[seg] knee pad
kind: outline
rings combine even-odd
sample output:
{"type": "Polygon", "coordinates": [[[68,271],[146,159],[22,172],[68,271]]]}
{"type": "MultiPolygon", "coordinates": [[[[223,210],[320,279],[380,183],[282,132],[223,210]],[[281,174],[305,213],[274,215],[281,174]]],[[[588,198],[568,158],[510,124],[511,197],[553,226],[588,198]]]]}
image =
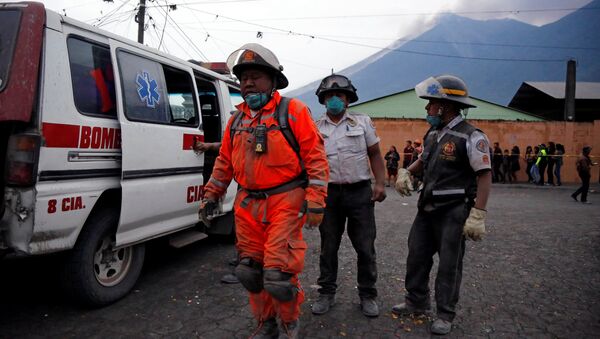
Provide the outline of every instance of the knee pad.
{"type": "Polygon", "coordinates": [[[289,273],[283,272],[277,269],[273,269],[271,270],[264,270],[264,289],[274,298],[279,301],[284,302],[292,301],[298,292],[298,287],[289,282],[293,275],[289,273]]]}
{"type": "Polygon", "coordinates": [[[235,273],[240,282],[249,292],[254,293],[260,293],[263,289],[263,274],[262,265],[255,261],[250,258],[242,258],[239,263],[235,269],[235,273]]]}

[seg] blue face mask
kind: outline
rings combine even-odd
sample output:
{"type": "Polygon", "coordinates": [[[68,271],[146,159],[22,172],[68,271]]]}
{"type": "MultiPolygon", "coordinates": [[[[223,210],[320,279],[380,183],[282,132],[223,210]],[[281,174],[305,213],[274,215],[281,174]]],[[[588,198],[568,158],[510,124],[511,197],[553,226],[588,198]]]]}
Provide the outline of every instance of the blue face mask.
{"type": "Polygon", "coordinates": [[[438,115],[433,116],[427,115],[426,118],[427,122],[434,128],[439,128],[442,122],[442,120],[440,116],[438,115]]]}
{"type": "Polygon", "coordinates": [[[335,116],[342,114],[345,110],[345,102],[340,98],[336,96],[333,96],[326,101],[326,108],[328,113],[335,116]]]}
{"type": "Polygon", "coordinates": [[[244,101],[247,103],[251,110],[258,110],[267,104],[269,100],[269,96],[265,93],[252,93],[250,94],[249,94],[244,97],[244,101]]]}

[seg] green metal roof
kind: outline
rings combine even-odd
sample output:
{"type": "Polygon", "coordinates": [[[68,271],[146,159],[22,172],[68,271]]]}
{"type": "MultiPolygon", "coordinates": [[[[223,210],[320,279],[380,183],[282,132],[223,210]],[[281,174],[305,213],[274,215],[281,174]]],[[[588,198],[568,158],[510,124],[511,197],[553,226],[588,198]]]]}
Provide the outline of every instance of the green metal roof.
{"type": "MultiPolygon", "coordinates": [[[[403,118],[424,119],[426,114],[425,107],[428,101],[417,97],[414,89],[411,89],[349,106],[352,111],[363,113],[368,115],[373,118],[403,118]]],[[[468,109],[468,119],[482,120],[537,121],[545,121],[545,119],[517,110],[472,97],[470,98],[477,107],[468,109]]]]}

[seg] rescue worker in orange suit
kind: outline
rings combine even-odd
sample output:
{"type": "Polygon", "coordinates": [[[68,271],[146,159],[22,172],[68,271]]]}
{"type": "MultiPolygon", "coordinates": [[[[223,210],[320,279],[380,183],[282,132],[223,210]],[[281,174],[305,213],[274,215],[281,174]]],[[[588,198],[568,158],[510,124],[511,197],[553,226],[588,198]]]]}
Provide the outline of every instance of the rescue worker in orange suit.
{"type": "Polygon", "coordinates": [[[462,265],[465,248],[465,238],[480,241],[485,232],[486,205],[488,200],[492,179],[488,138],[485,134],[465,121],[461,114],[462,110],[474,106],[468,96],[467,88],[462,79],[448,74],[426,79],[415,87],[418,97],[430,100],[425,108],[427,112],[427,121],[431,126],[424,139],[424,149],[418,160],[406,169],[400,170],[395,188],[402,195],[410,195],[410,173],[423,173],[423,187],[418,202],[418,211],[409,234],[405,284],[406,292],[404,303],[392,307],[393,314],[402,315],[424,313],[430,309],[429,280],[434,254],[438,254],[439,262],[435,285],[435,295],[437,310],[437,317],[430,327],[433,334],[446,334],[451,331],[458,301],[462,275],[462,265]]]}
{"type": "Polygon", "coordinates": [[[218,157],[211,177],[206,187],[205,197],[201,203],[199,214],[203,220],[208,219],[218,200],[225,192],[232,179],[240,185],[234,204],[237,244],[240,260],[235,272],[242,285],[248,290],[252,312],[258,322],[258,327],[252,336],[256,338],[296,338],[298,334],[300,306],[304,299],[304,292],[297,277],[303,269],[306,246],[302,236],[302,226],[318,227],[323,217],[329,172],[323,140],[312,119],[309,109],[298,99],[283,99],[277,90],[287,87],[288,81],[282,72],[283,68],[273,53],[259,44],[249,43],[232,53],[227,60],[228,66],[240,81],[242,95],[244,99],[228,122],[218,157]],[[288,103],[288,124],[298,147],[296,153],[278,120],[279,106],[283,106],[288,103]]]}
{"type": "Polygon", "coordinates": [[[348,104],[358,100],[355,88],[347,77],[334,74],[323,79],[316,93],[320,103],[326,106],[326,113],[316,124],[324,138],[327,155],[330,167],[330,176],[324,221],[320,227],[321,242],[319,286],[319,299],[312,305],[311,312],[318,315],[326,313],[334,303],[337,288],[338,252],[342,237],[347,223],[347,233],[357,254],[357,279],[361,310],[366,317],[375,317],[379,315],[379,309],[376,302],[377,290],[375,286],[377,279],[376,255],[375,250],[376,226],[374,212],[374,203],[383,201],[386,197],[385,188],[385,167],[374,125],[368,115],[347,111],[348,104]],[[371,169],[375,178],[375,185],[371,188],[371,169]]]}

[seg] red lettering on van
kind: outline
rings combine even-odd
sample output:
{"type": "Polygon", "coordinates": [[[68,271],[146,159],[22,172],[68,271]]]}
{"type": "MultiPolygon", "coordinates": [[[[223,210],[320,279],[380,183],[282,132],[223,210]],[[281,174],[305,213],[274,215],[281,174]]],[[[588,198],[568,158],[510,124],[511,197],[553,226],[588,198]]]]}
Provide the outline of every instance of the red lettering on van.
{"type": "Polygon", "coordinates": [[[62,210],[64,212],[82,209],[86,207],[82,204],[82,199],[81,195],[76,197],[67,197],[62,199],[61,211],[62,210]]]}
{"type": "Polygon", "coordinates": [[[100,127],[81,126],[81,135],[79,143],[79,148],[104,149],[121,149],[121,133],[120,129],[100,127]]]}
{"type": "Polygon", "coordinates": [[[191,186],[187,187],[187,203],[191,203],[199,201],[203,198],[204,194],[204,189],[203,185],[194,185],[196,186],[191,186]]]}

